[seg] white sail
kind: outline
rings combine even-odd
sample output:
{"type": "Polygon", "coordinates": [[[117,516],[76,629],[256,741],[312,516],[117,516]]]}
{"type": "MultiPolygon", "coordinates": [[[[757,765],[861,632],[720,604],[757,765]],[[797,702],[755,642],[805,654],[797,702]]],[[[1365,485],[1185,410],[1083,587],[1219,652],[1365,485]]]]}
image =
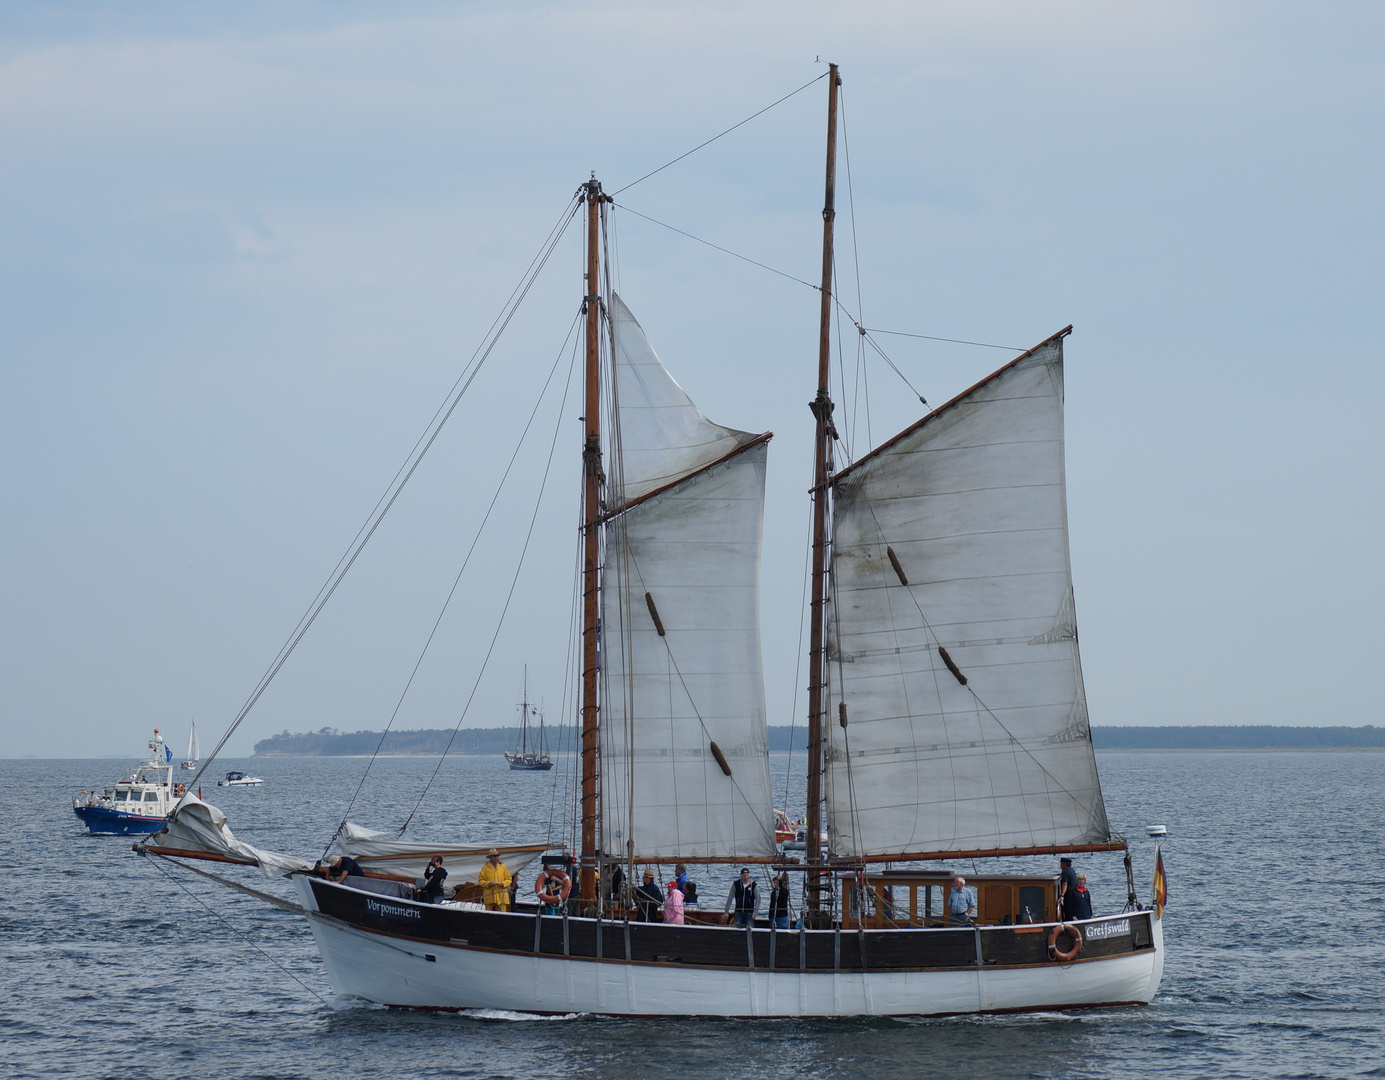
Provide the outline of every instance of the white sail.
{"type": "Polygon", "coordinates": [[[634,317],[618,295],[613,295],[610,310],[615,356],[614,403],[618,421],[612,436],[613,452],[611,465],[613,506],[620,507],[666,485],[687,476],[754,440],[757,436],[718,425],[707,419],[663,366],[634,317]]]}
{"type": "Polygon", "coordinates": [[[195,722],[191,722],[189,742],[186,761],[197,761],[200,756],[200,746],[195,725],[195,722]]]}
{"type": "Polygon", "coordinates": [[[628,310],[615,299],[617,432],[613,474],[625,483],[613,493],[616,505],[628,507],[608,524],[602,610],[604,687],[601,742],[603,848],[616,855],[683,857],[770,855],[774,850],[759,624],[759,572],[763,517],[766,445],[762,438],[712,424],[692,404],[660,364],[628,310]]]}
{"type": "Polygon", "coordinates": [[[834,852],[846,855],[1021,849],[1107,841],[1109,830],[1095,765],[1078,653],[1069,556],[1064,468],[1062,336],[1024,355],[838,476],[835,492],[830,658],[829,831],[834,852]],[[947,665],[949,658],[967,680],[964,686],[947,665]],[[847,727],[840,726],[840,703],[845,702],[847,727]]]}

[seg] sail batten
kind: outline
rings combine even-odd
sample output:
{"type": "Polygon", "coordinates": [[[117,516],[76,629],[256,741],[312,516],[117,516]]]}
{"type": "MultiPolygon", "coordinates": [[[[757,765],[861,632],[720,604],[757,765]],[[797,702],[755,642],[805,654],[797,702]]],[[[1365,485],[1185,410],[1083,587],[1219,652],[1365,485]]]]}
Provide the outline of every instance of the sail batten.
{"type": "Polygon", "coordinates": [[[903,852],[983,850],[1049,850],[1055,846],[1106,843],[1110,833],[1096,772],[1077,646],[1068,545],[1062,426],[1062,335],[1056,335],[935,412],[835,478],[833,585],[829,640],[831,694],[850,708],[851,726],[830,731],[828,774],[829,832],[835,854],[863,858],[903,852]]]}

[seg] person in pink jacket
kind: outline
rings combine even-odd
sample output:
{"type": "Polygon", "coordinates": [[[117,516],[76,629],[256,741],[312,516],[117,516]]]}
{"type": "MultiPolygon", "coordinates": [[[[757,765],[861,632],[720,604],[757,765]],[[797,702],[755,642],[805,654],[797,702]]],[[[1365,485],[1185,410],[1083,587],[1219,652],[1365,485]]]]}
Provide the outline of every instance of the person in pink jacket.
{"type": "Polygon", "coordinates": [[[684,896],[676,880],[668,883],[668,890],[664,903],[664,923],[669,924],[684,924],[684,896]]]}

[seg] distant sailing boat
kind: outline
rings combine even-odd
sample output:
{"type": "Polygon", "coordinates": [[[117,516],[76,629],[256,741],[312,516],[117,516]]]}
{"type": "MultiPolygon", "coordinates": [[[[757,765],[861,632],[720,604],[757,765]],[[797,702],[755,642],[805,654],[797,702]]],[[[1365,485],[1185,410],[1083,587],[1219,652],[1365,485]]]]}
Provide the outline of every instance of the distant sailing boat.
{"type": "Polygon", "coordinates": [[[182,761],[181,766],[183,770],[195,770],[198,766],[198,761],[200,757],[200,747],[195,722],[191,722],[189,741],[186,759],[182,761]]]}
{"type": "Polygon", "coordinates": [[[542,712],[527,700],[527,670],[526,666],[522,704],[518,706],[521,718],[519,737],[515,751],[504,755],[512,770],[531,771],[544,771],[552,769],[552,762],[549,756],[542,712]],[[531,715],[537,718],[537,733],[531,744],[529,725],[531,715]]]}

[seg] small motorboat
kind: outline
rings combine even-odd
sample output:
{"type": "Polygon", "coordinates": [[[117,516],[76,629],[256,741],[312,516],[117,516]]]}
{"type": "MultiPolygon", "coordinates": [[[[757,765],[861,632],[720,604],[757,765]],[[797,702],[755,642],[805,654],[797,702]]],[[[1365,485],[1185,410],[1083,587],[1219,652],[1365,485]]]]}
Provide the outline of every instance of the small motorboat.
{"type": "Polygon", "coordinates": [[[227,773],[226,777],[217,781],[218,786],[224,787],[260,785],[264,782],[262,778],[252,776],[240,771],[232,771],[227,773]]]}

